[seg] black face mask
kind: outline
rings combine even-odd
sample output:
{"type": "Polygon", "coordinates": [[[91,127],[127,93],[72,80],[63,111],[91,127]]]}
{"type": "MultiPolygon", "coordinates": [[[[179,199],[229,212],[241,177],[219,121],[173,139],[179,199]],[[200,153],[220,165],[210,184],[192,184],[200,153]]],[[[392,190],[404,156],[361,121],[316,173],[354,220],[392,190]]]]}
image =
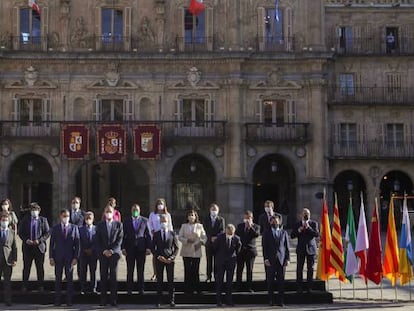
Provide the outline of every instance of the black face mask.
{"type": "Polygon", "coordinates": [[[276,229],[280,226],[277,224],[271,224],[271,227],[275,229],[276,229]]]}
{"type": "Polygon", "coordinates": [[[309,216],[308,215],[304,215],[304,219],[305,221],[309,220],[309,216]]]}

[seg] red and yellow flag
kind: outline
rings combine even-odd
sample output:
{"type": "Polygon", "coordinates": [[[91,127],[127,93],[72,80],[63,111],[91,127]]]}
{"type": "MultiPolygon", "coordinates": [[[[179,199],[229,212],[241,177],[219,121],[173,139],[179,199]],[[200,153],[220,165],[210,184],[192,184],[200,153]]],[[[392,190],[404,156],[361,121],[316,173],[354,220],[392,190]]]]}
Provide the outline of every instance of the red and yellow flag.
{"type": "Polygon", "coordinates": [[[336,275],[341,282],[346,282],[346,276],[344,270],[344,253],[342,240],[341,229],[338,204],[337,195],[335,192],[334,216],[333,222],[332,239],[331,251],[330,258],[330,262],[334,270],[336,275]]]}
{"type": "Polygon", "coordinates": [[[330,227],[328,212],[328,208],[325,194],[323,198],[322,213],[321,225],[320,234],[320,243],[318,253],[318,257],[317,270],[316,274],[318,279],[325,281],[329,279],[335,272],[330,262],[331,247],[332,241],[330,227]]]}
{"type": "Polygon", "coordinates": [[[393,197],[390,200],[389,212],[388,217],[388,225],[387,230],[386,243],[384,255],[383,268],[383,275],[391,281],[392,286],[395,286],[398,275],[399,263],[399,253],[397,236],[394,215],[394,210],[393,197]]]}

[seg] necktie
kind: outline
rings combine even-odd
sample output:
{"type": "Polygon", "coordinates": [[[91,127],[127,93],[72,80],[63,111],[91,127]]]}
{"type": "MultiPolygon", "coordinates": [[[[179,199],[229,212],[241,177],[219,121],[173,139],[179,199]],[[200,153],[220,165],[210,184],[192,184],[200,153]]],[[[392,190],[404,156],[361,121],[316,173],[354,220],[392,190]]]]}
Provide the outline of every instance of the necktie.
{"type": "Polygon", "coordinates": [[[91,241],[92,236],[91,229],[89,226],[87,229],[87,237],[88,241],[91,241]]]}
{"type": "Polygon", "coordinates": [[[231,246],[231,238],[227,239],[227,245],[230,250],[231,246]]]}
{"type": "Polygon", "coordinates": [[[33,219],[32,223],[31,232],[31,240],[36,240],[37,236],[36,235],[36,219],[33,219]]]}
{"type": "Polygon", "coordinates": [[[245,226],[245,232],[247,233],[249,228],[247,224],[245,226]]]}
{"type": "Polygon", "coordinates": [[[6,244],[6,230],[2,230],[2,240],[3,244],[6,244]]]}
{"type": "Polygon", "coordinates": [[[137,232],[138,226],[138,220],[136,219],[134,219],[133,222],[134,231],[137,232]]]}
{"type": "Polygon", "coordinates": [[[163,240],[165,243],[166,239],[166,231],[165,230],[161,231],[163,232],[163,240]]]}
{"type": "Polygon", "coordinates": [[[63,227],[63,235],[66,240],[67,237],[67,229],[65,225],[63,227]]]}

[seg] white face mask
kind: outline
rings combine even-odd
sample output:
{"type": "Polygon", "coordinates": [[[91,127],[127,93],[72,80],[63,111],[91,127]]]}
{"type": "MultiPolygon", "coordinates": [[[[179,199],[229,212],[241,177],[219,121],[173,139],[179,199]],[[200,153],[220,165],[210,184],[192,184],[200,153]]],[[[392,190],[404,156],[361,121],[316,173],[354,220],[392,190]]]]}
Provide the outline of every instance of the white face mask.
{"type": "Polygon", "coordinates": [[[214,211],[210,211],[210,215],[213,217],[216,217],[218,215],[218,211],[212,210],[214,211]]]}
{"type": "Polygon", "coordinates": [[[2,205],[1,207],[3,211],[8,211],[9,209],[9,205],[2,205]]]}
{"type": "Polygon", "coordinates": [[[69,223],[69,217],[64,217],[61,219],[63,224],[66,225],[69,223]]]}
{"type": "Polygon", "coordinates": [[[164,205],[163,204],[159,204],[158,206],[157,204],[157,209],[160,210],[164,210],[164,205]]]}
{"type": "Polygon", "coordinates": [[[229,239],[230,239],[234,236],[232,235],[226,234],[226,238],[229,239]]]}
{"type": "Polygon", "coordinates": [[[269,207],[265,207],[265,212],[269,214],[271,213],[272,209],[269,207]]]}
{"type": "Polygon", "coordinates": [[[9,223],[9,221],[2,221],[1,220],[0,225],[2,229],[6,229],[8,227],[9,223]]]}
{"type": "Polygon", "coordinates": [[[168,227],[168,223],[164,222],[160,223],[161,228],[164,230],[166,230],[168,227]]]}
{"type": "Polygon", "coordinates": [[[112,220],[113,217],[113,213],[111,212],[107,212],[106,211],[105,216],[107,220],[112,220]]]}
{"type": "Polygon", "coordinates": [[[37,210],[32,210],[31,212],[31,216],[35,218],[37,218],[39,215],[39,211],[37,210]]]}
{"type": "Polygon", "coordinates": [[[245,223],[249,223],[249,219],[243,219],[244,224],[245,223]]]}
{"type": "Polygon", "coordinates": [[[72,205],[72,209],[76,210],[80,208],[80,203],[73,203],[72,205]]]}

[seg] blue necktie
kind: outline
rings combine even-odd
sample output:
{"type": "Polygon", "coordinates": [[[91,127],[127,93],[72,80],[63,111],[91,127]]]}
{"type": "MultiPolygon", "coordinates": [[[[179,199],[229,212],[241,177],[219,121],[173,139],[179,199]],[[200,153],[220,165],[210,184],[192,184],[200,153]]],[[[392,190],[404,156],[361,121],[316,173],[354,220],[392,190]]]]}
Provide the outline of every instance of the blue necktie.
{"type": "Polygon", "coordinates": [[[3,244],[6,244],[6,230],[2,230],[2,238],[3,244]]]}

